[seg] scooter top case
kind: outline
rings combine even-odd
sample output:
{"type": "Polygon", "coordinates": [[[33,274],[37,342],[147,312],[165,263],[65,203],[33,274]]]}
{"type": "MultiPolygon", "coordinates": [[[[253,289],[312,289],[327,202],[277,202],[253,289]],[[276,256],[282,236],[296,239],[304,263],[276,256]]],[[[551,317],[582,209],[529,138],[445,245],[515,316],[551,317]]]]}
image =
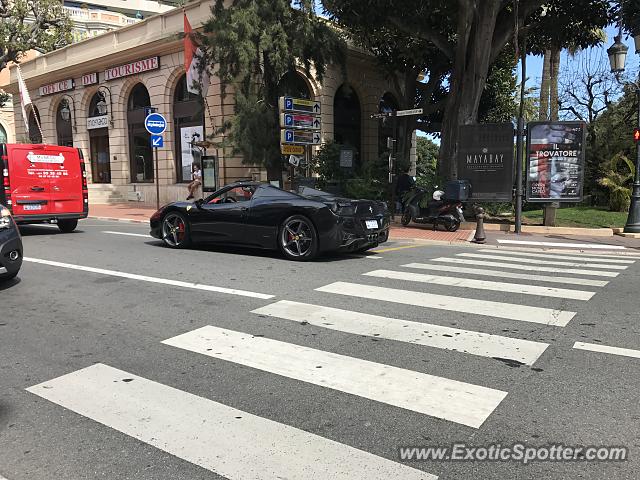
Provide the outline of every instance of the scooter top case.
{"type": "Polygon", "coordinates": [[[471,185],[469,181],[465,180],[452,180],[445,183],[444,194],[443,199],[450,201],[455,201],[464,202],[469,200],[471,196],[471,185]]]}

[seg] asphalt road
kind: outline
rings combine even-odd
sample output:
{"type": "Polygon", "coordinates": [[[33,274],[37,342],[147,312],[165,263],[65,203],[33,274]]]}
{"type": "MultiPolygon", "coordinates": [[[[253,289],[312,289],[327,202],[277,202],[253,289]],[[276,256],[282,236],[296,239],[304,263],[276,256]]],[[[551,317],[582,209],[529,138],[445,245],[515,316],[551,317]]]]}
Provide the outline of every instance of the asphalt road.
{"type": "Polygon", "coordinates": [[[276,253],[210,248],[174,251],[147,236],[147,226],[86,219],[74,234],[60,234],[54,226],[23,227],[26,260],[18,280],[0,286],[0,475],[10,480],[89,479],[365,479],[416,478],[467,479],[638,479],[640,470],[640,357],[639,297],[640,259],[619,253],[516,251],[390,242],[368,256],[330,256],[311,263],[287,262],[276,253]],[[510,444],[628,447],[628,460],[591,462],[507,461],[405,461],[399,457],[399,447],[451,446],[454,442],[479,447],[510,444]],[[598,345],[632,350],[596,352],[598,345]],[[581,341],[587,350],[573,347],[581,341]]]}

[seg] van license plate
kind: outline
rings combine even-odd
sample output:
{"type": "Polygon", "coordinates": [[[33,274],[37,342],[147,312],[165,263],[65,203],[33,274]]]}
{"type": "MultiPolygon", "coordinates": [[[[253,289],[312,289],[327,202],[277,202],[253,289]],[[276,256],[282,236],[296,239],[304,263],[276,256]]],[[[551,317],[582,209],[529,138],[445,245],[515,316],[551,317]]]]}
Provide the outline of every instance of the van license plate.
{"type": "Polygon", "coordinates": [[[37,204],[28,204],[23,206],[25,211],[29,210],[30,211],[37,210],[41,210],[42,206],[43,205],[37,204]]]}
{"type": "Polygon", "coordinates": [[[377,220],[366,220],[366,225],[367,229],[376,229],[378,228],[378,224],[377,220]]]}

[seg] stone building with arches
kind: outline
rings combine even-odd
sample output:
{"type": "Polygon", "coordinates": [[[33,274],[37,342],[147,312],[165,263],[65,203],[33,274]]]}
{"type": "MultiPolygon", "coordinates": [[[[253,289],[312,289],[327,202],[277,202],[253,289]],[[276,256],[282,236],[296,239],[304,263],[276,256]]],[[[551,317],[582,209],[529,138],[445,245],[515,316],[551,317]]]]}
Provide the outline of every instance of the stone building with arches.
{"type": "MultiPolygon", "coordinates": [[[[203,154],[217,156],[219,185],[242,179],[266,179],[266,171],[259,166],[247,165],[229,149],[195,148],[193,142],[207,138],[234,115],[233,95],[221,96],[219,82],[212,76],[205,103],[186,90],[182,34],[183,30],[183,10],[175,9],[132,25],[97,36],[22,63],[21,70],[34,104],[28,120],[31,127],[27,136],[19,104],[14,102],[15,137],[18,142],[39,142],[71,145],[82,149],[87,166],[90,203],[103,203],[133,200],[152,205],[156,203],[156,181],[160,188],[160,203],[185,198],[192,162],[203,154]],[[168,124],[164,137],[164,147],[159,149],[157,172],[149,135],[144,128],[143,121],[148,107],[153,107],[167,118],[168,124]],[[42,139],[36,125],[36,115],[42,127],[42,139]]],[[[346,68],[329,66],[321,84],[297,71],[288,73],[282,81],[282,93],[320,101],[322,108],[322,141],[334,140],[354,149],[356,162],[365,162],[382,154],[386,144],[382,137],[389,134],[388,126],[370,116],[391,105],[397,105],[392,87],[369,54],[356,48],[348,48],[346,68]]],[[[211,14],[212,0],[202,0],[187,4],[185,11],[194,30],[199,28],[211,14]]],[[[17,93],[16,69],[11,69],[9,93],[17,93]]]]}

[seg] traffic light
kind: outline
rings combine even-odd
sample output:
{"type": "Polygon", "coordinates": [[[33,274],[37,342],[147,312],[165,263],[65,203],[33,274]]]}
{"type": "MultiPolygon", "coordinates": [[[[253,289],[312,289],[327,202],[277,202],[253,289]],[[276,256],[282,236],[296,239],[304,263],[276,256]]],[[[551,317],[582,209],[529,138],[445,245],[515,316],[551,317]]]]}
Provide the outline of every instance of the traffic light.
{"type": "Polygon", "coordinates": [[[635,142],[637,143],[640,142],[640,128],[635,128],[634,131],[633,137],[635,142]]]}

